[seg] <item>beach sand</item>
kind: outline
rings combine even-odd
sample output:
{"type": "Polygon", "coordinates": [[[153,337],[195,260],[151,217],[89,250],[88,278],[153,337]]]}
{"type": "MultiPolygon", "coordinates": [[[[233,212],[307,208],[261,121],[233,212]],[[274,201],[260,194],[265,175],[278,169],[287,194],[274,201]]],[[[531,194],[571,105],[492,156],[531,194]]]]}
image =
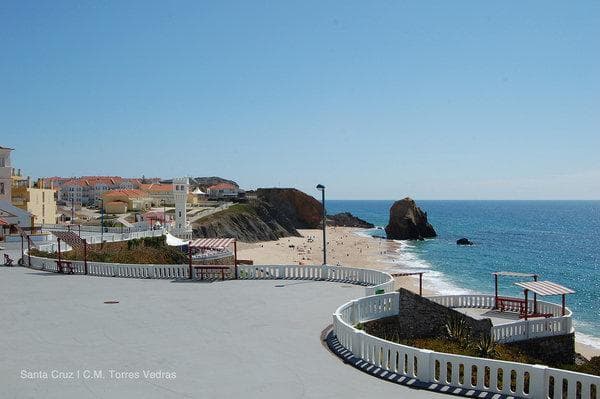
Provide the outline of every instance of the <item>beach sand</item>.
{"type": "MultiPolygon", "coordinates": [[[[403,267],[392,263],[396,256],[400,245],[396,242],[359,235],[363,229],[343,227],[328,227],[326,231],[328,264],[352,267],[369,268],[389,272],[400,271],[403,267]]],[[[298,230],[303,237],[286,237],[279,240],[256,243],[238,243],[238,259],[252,259],[255,264],[290,264],[319,265],[323,264],[322,241],[322,230],[298,230]]],[[[418,276],[396,278],[396,289],[402,287],[415,292],[419,290],[418,276]]],[[[600,349],[576,341],[576,350],[587,358],[594,356],[600,356],[600,349]]],[[[423,284],[423,295],[436,295],[435,287],[427,286],[427,278],[423,284]]]]}

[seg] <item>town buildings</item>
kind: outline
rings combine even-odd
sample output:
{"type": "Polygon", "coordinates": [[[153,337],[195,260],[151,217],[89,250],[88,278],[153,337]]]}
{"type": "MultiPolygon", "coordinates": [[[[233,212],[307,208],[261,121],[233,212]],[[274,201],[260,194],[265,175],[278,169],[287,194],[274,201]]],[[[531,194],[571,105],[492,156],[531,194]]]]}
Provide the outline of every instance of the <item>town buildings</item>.
{"type": "Polygon", "coordinates": [[[113,190],[130,190],[139,188],[141,183],[139,179],[128,178],[124,178],[116,176],[85,176],[78,178],[74,178],[62,183],[59,189],[58,201],[67,204],[73,203],[77,205],[98,205],[99,200],[105,192],[113,190]]]}
{"type": "Polygon", "coordinates": [[[153,206],[173,206],[175,203],[173,188],[173,184],[163,184],[153,183],[151,184],[140,184],[139,189],[145,191],[152,200],[153,206]]]}
{"type": "Polygon", "coordinates": [[[113,214],[120,214],[132,211],[144,211],[150,208],[152,203],[152,200],[145,191],[134,189],[120,189],[118,190],[114,190],[108,191],[102,194],[103,205],[106,213],[113,214]]]}

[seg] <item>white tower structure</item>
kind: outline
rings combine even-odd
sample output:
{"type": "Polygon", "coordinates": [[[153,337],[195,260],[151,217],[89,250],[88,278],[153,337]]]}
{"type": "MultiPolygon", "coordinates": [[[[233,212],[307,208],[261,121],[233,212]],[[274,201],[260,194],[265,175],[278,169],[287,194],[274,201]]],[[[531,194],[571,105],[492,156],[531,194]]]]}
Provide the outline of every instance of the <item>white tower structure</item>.
{"type": "Polygon", "coordinates": [[[0,146],[0,201],[5,201],[9,203],[12,201],[11,195],[12,181],[12,170],[10,156],[12,149],[0,146]]]}
{"type": "Polygon", "coordinates": [[[185,178],[173,178],[173,188],[175,207],[175,222],[173,227],[171,230],[171,234],[183,240],[191,240],[192,236],[192,230],[190,225],[188,224],[186,214],[186,206],[189,189],[189,180],[186,176],[185,178]]]}

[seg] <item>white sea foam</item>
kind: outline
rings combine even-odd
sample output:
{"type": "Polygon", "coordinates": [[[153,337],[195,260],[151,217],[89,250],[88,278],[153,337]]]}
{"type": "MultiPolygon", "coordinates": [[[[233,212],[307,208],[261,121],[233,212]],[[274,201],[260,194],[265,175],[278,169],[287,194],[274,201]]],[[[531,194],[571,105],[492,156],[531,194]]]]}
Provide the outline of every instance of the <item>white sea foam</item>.
{"type": "Polygon", "coordinates": [[[600,337],[590,335],[580,332],[580,330],[589,331],[593,328],[589,323],[575,319],[574,321],[574,325],[576,333],[576,341],[594,348],[595,349],[600,349],[600,337]]]}
{"type": "Polygon", "coordinates": [[[442,272],[432,269],[432,265],[428,262],[420,258],[418,254],[412,251],[415,245],[407,241],[397,240],[392,241],[396,247],[385,252],[385,257],[380,262],[392,265],[387,268],[390,273],[399,272],[424,272],[423,279],[425,289],[430,290],[439,295],[464,294],[475,293],[475,291],[459,287],[448,279],[442,272]]]}

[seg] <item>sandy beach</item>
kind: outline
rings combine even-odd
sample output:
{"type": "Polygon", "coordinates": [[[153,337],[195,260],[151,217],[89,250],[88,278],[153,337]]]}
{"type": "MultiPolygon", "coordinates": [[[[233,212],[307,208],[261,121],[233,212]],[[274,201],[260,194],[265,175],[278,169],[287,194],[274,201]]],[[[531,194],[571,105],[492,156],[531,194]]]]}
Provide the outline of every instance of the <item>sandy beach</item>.
{"type": "MultiPolygon", "coordinates": [[[[327,264],[361,268],[367,268],[392,272],[401,269],[386,261],[391,261],[399,245],[393,241],[381,240],[359,235],[363,229],[343,227],[328,227],[326,234],[327,242],[327,264]]],[[[248,244],[249,243],[238,243],[238,258],[243,259],[251,259],[256,264],[290,264],[319,265],[323,264],[322,241],[322,230],[299,230],[303,237],[287,237],[279,240],[248,244]]],[[[396,288],[402,287],[418,293],[418,277],[406,277],[396,278],[396,288]]],[[[435,292],[424,285],[424,294],[431,294],[435,292]]]]}
{"type": "MultiPolygon", "coordinates": [[[[401,266],[391,263],[400,247],[398,243],[392,241],[376,239],[358,234],[364,229],[343,227],[328,227],[326,234],[328,246],[328,264],[352,267],[362,267],[391,272],[403,270],[401,266]]],[[[238,243],[238,258],[243,259],[251,259],[256,264],[290,264],[321,265],[323,260],[322,247],[322,230],[299,230],[303,237],[287,237],[279,240],[256,243],[238,243]]],[[[418,277],[396,277],[396,288],[402,287],[418,293],[418,277]]],[[[600,356],[600,349],[582,343],[578,341],[575,349],[585,357],[600,356]]],[[[423,286],[424,295],[436,295],[436,290],[432,287],[427,285],[427,278],[425,278],[423,286]]]]}

